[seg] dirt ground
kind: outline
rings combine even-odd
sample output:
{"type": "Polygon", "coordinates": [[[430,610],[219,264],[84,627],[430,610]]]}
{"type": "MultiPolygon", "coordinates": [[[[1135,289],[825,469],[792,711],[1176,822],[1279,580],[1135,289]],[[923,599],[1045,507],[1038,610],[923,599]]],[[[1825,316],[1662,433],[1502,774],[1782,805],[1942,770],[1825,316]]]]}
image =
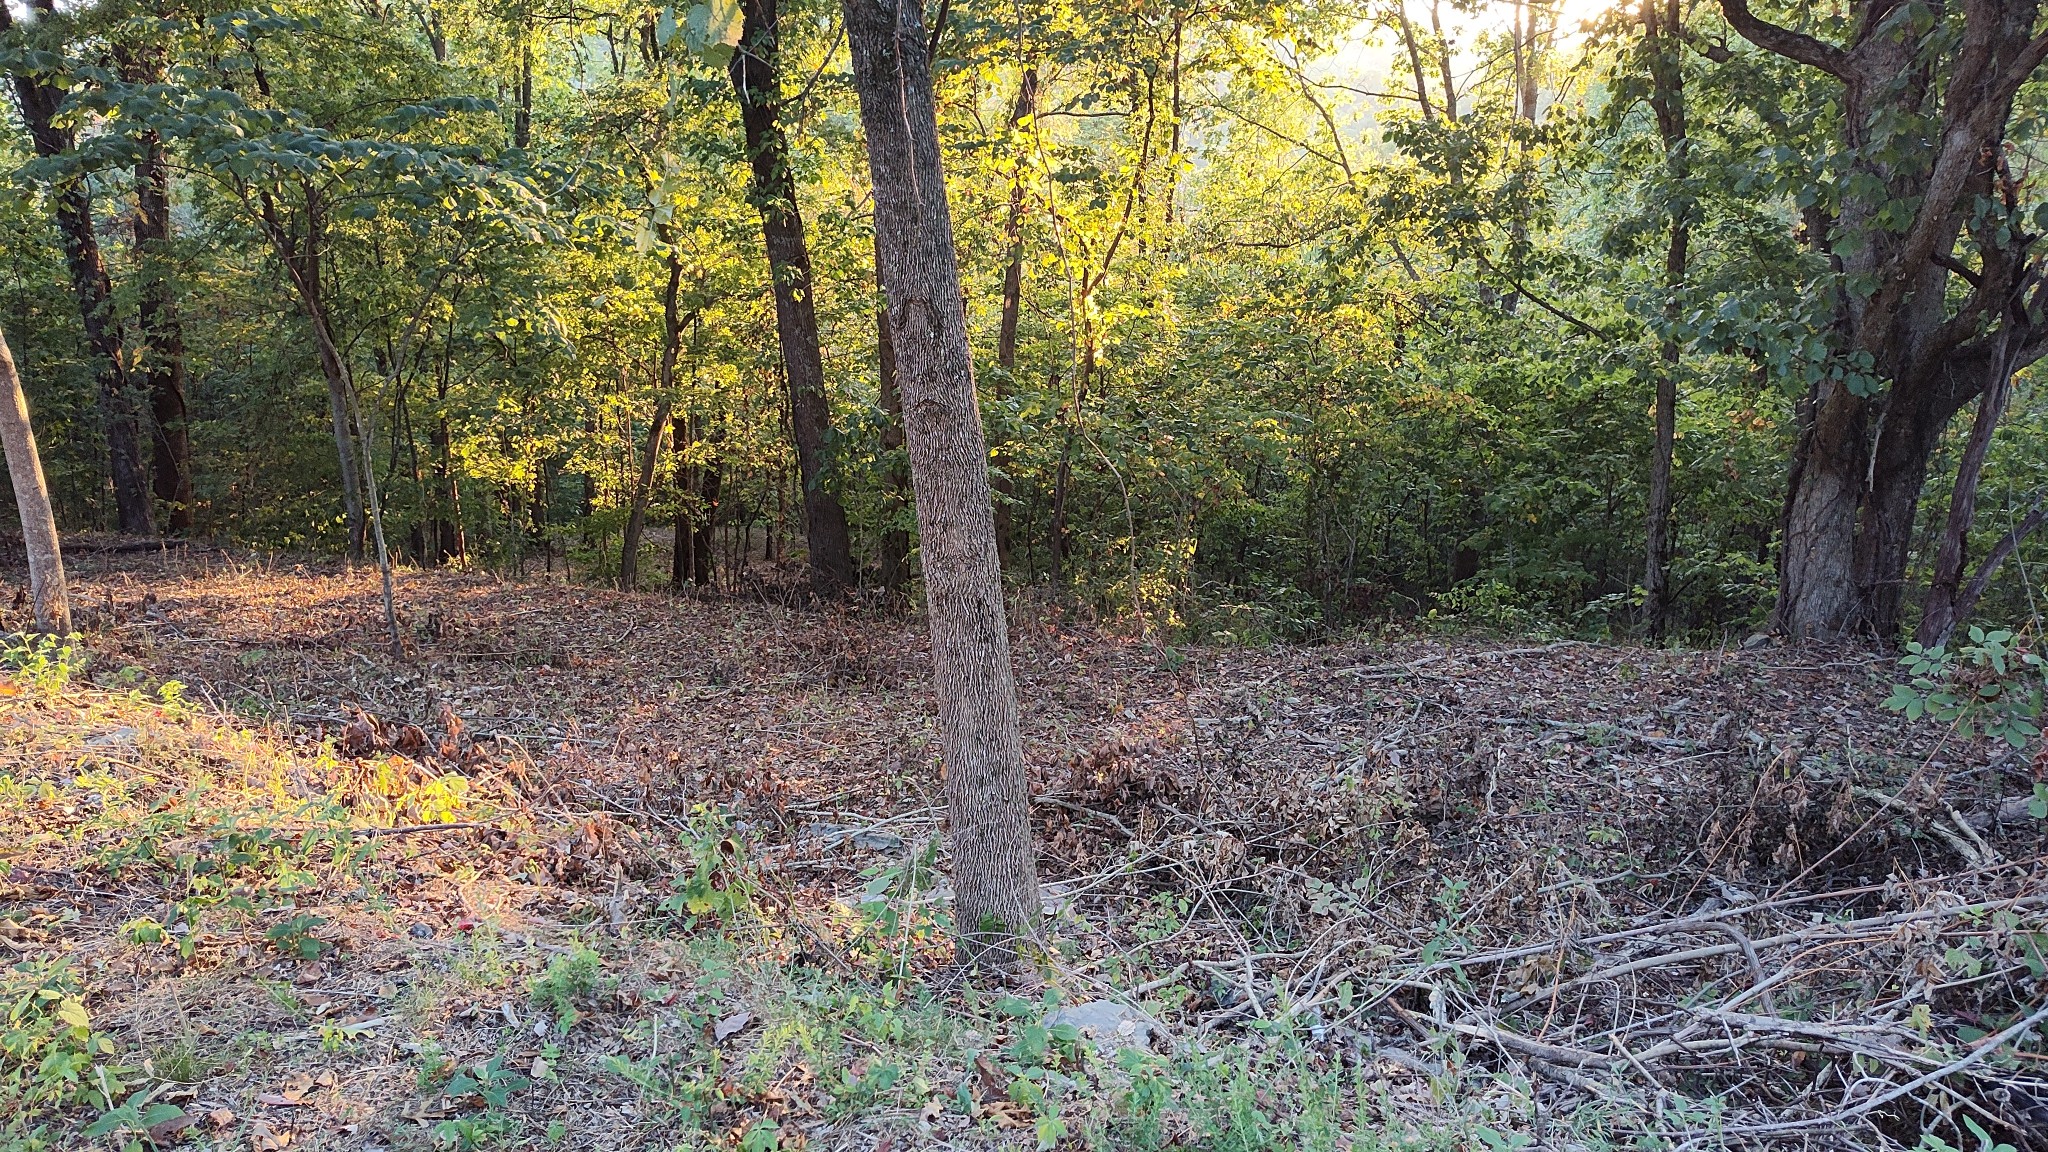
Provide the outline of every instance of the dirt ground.
{"type": "MultiPolygon", "coordinates": [[[[1954,949],[1979,906],[2040,918],[2048,844],[2023,805],[2040,773],[2029,749],[1959,738],[1881,707],[1899,672],[1889,656],[1772,644],[1711,651],[1407,634],[1262,649],[1163,646],[1070,619],[1028,595],[1014,609],[1015,654],[1048,908],[1063,926],[1052,984],[1118,991],[1176,1037],[1266,1036],[1276,1021],[1302,1023],[1331,1066],[1371,1070],[1383,1122],[1440,1112],[1427,1087],[1466,1063],[1526,1076],[1517,1124],[1537,1133],[1575,1100],[1635,1113],[1644,1130],[1684,1131],[1665,1096],[1749,1083],[1732,1115],[1760,1140],[1833,1140],[1813,1118],[1835,1116],[1872,1146],[1911,1146],[1917,1097],[1851,1114],[1871,1092],[1802,1071],[1783,1089],[1753,1082],[1791,1049],[1739,1046],[1625,1087],[1582,1057],[1628,1049],[1710,991],[1727,1020],[1782,956],[1815,1021],[1905,1021],[1916,995],[1955,1036],[2000,1024],[1996,1011],[2048,992],[2019,957],[1989,978],[1906,988],[1925,955],[1954,949]],[[1651,964],[1643,942],[1665,928],[1705,951],[1651,964]],[[1870,964],[1903,972],[1902,982],[1859,978],[1870,964]],[[1931,922],[1913,941],[1892,927],[1931,922]]],[[[323,927],[352,961],[274,973],[295,992],[265,1003],[223,994],[216,1014],[189,999],[250,966],[131,968],[99,991],[132,1033],[197,1019],[213,1033],[353,1038],[321,1022],[376,1020],[422,952],[537,979],[573,964],[564,931],[631,936],[676,890],[674,844],[702,835],[706,812],[725,812],[785,925],[742,948],[828,967],[860,968],[846,909],[904,873],[942,830],[943,806],[924,638],[912,619],[878,610],[637,594],[468,573],[400,571],[395,587],[401,654],[393,656],[376,570],[199,551],[74,556],[75,601],[98,683],[178,681],[224,731],[263,723],[329,792],[395,761],[465,775],[471,805],[524,816],[430,828],[415,791],[377,816],[397,829],[377,865],[403,880],[394,907],[323,927]]],[[[494,1052],[542,1087],[519,1098],[533,1129],[561,1123],[571,1144],[622,1148],[651,1142],[646,1086],[546,1077],[555,1067],[659,1049],[664,1008],[694,1011],[708,1036],[770,992],[703,980],[704,956],[685,941],[637,948],[572,1043],[548,1040],[532,1005],[450,985],[433,994],[434,1044],[467,1069],[494,1052]]],[[[295,1062],[289,1085],[243,1059],[233,1122],[320,1146],[377,1148],[453,1105],[379,1103],[420,1059],[419,1034],[375,1060],[295,1062]]],[[[915,1099],[832,1122],[792,1112],[817,1061],[777,1060],[754,1045],[763,1072],[722,1118],[780,1116],[819,1147],[936,1146],[959,1137],[915,1099]]],[[[906,938],[903,963],[944,996],[959,992],[942,940],[906,938]]],[[[2028,1082],[2001,1104],[1961,1093],[2010,1133],[2048,1106],[2028,1082]]],[[[64,884],[15,894],[59,905],[88,883],[66,865],[64,884]]],[[[1005,1139],[999,1105],[967,1109],[1005,1139]]]]}

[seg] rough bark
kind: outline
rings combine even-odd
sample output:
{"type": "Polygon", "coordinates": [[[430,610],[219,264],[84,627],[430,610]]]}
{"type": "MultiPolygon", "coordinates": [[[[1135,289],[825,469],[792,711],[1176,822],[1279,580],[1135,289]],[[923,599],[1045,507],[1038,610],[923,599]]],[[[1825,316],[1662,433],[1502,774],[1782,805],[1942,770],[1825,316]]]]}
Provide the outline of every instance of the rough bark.
{"type": "Polygon", "coordinates": [[[28,566],[34,625],[39,632],[67,635],[73,631],[59,540],[47,483],[37,448],[23,387],[4,334],[0,334],[0,438],[20,517],[28,566]]]}
{"type": "Polygon", "coordinates": [[[1826,379],[1810,394],[1788,492],[1775,626],[1798,637],[1867,634],[1888,640],[1898,632],[1915,513],[1931,456],[1948,421],[1989,384],[1991,360],[2009,345],[2015,370],[2048,351],[2032,249],[2038,238],[2016,220],[2015,183],[2004,168],[2005,139],[2015,93],[2048,56],[2048,37],[2034,37],[2038,0],[1966,0],[1935,13],[1950,24],[1950,35],[1906,35],[1887,0],[1858,0],[1851,8],[1847,43],[1836,45],[1757,17],[1744,0],[1721,0],[1731,27],[1759,47],[1813,67],[1841,81],[1838,151],[1847,168],[1836,184],[1845,191],[1832,221],[1815,212],[1808,231],[1852,286],[1838,298],[1830,336],[1841,366],[1863,360],[1869,372],[1826,379]],[[1913,215],[1902,229],[1891,216],[1910,205],[1913,215]],[[1963,276],[1969,291],[1951,292],[1950,276],[1963,276]]]}
{"type": "MultiPolygon", "coordinates": [[[[899,590],[908,578],[909,533],[896,522],[906,503],[910,502],[909,477],[898,455],[904,448],[903,415],[898,379],[898,366],[888,321],[888,310],[885,303],[877,311],[878,399],[886,417],[879,445],[885,458],[885,484],[887,492],[889,520],[880,537],[880,576],[883,587],[893,592],[899,590]]],[[[882,286],[882,261],[880,232],[875,237],[875,265],[878,291],[882,286]]]]}
{"type": "Polygon", "coordinates": [[[751,172],[750,197],[761,216],[776,306],[778,337],[784,365],[792,434],[803,488],[809,561],[815,587],[829,596],[853,587],[856,581],[847,517],[833,485],[828,447],[831,425],[813,294],[813,272],[780,118],[781,102],[778,85],[779,30],[776,0],[744,0],[742,40],[728,67],[740,108],[751,172]]]}
{"type": "MultiPolygon", "coordinates": [[[[54,213],[87,343],[93,355],[99,409],[108,452],[110,473],[119,530],[133,535],[155,535],[149,480],[142,456],[139,426],[122,332],[112,307],[112,282],[98,244],[89,187],[81,175],[63,177],[51,190],[54,213]]],[[[45,78],[23,69],[11,76],[19,108],[37,156],[54,159],[72,150],[76,132],[56,122],[65,92],[45,78]]],[[[13,28],[12,12],[0,4],[0,33],[13,28]]],[[[54,11],[50,0],[38,0],[35,6],[45,13],[54,11]]]]}
{"type": "MultiPolygon", "coordinates": [[[[141,155],[135,164],[136,208],[132,221],[135,246],[142,272],[137,321],[145,343],[140,366],[152,413],[152,485],[157,502],[163,507],[164,525],[171,534],[188,534],[194,526],[194,511],[186,387],[186,354],[169,271],[171,260],[170,172],[161,135],[152,130],[143,134],[141,155]]],[[[162,79],[161,53],[146,51],[129,52],[124,71],[131,80],[150,82],[162,79]]]]}
{"type": "Polygon", "coordinates": [[[975,388],[937,132],[935,102],[919,6],[909,0],[846,0],[843,4],[873,183],[890,328],[897,357],[919,530],[946,777],[955,920],[965,960],[1006,964],[1036,922],[1040,910],[1030,826],[1030,811],[988,477],[987,450],[975,388]]]}

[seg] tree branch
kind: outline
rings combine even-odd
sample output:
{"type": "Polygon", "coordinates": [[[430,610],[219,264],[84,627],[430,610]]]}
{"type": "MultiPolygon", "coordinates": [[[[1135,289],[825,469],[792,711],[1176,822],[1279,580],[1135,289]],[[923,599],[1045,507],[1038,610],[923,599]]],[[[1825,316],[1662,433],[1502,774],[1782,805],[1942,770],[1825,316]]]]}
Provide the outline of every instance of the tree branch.
{"type": "Polygon", "coordinates": [[[1721,6],[1726,21],[1743,37],[1759,47],[1792,60],[1817,68],[1846,82],[1851,79],[1851,62],[1848,52],[1813,37],[1772,23],[1754,15],[1746,0],[1722,0],[1721,6]]]}

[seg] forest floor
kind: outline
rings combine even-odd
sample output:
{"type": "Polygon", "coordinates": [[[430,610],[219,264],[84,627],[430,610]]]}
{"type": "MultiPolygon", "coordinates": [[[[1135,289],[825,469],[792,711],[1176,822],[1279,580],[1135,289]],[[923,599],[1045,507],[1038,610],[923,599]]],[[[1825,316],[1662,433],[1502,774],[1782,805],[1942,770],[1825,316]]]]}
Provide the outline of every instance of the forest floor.
{"type": "Polygon", "coordinates": [[[0,694],[0,1028],[0,1149],[158,1144],[227,1148],[1051,1148],[1978,1147],[1979,1132],[2023,1150],[2048,1148],[2048,851],[2036,750],[1959,736],[1883,709],[1898,665],[1868,651],[1762,646],[1710,651],[1407,634],[1258,649],[1155,646],[1020,599],[1013,631],[1047,907],[1046,952],[997,988],[961,977],[946,942],[942,807],[924,637],[904,616],[407,570],[396,577],[403,654],[392,655],[375,571],[197,551],[71,556],[85,661],[15,654],[0,694]]]}

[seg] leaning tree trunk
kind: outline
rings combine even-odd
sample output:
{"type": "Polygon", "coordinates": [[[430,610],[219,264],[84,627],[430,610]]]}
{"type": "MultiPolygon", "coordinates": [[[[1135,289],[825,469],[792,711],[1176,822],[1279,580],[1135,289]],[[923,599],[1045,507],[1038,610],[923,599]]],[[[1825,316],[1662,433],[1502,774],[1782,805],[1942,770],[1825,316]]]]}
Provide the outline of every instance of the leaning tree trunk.
{"type": "Polygon", "coordinates": [[[1969,439],[1960,458],[1923,613],[1913,638],[1926,648],[1945,644],[1965,607],[1960,602],[1969,535],[1975,520],[1976,501],[1982,473],[1997,426],[2011,395],[2012,383],[2005,356],[1998,358],[1993,378],[1977,402],[1978,408],[1969,439]]]}
{"type": "Polygon", "coordinates": [[[905,429],[920,536],[950,823],[955,922],[964,959],[995,964],[1008,963],[1040,913],[1030,822],[1030,810],[994,525],[986,443],[975,388],[936,123],[935,101],[920,8],[913,0],[843,0],[872,177],[885,293],[904,403],[905,429]]]}
{"type": "Polygon", "coordinates": [[[668,273],[663,299],[664,309],[663,341],[658,373],[659,399],[650,426],[623,533],[619,581],[620,590],[636,591],[640,542],[664,443],[669,431],[680,339],[679,298],[682,274],[681,263],[672,249],[667,257],[668,273]]]}
{"type": "Polygon", "coordinates": [[[40,459],[21,382],[4,334],[0,334],[0,437],[21,520],[28,566],[35,628],[40,632],[68,635],[72,630],[59,540],[47,484],[40,459]]]}
{"type": "Polygon", "coordinates": [[[792,431],[803,490],[809,560],[815,587],[829,595],[852,587],[857,583],[846,513],[831,482],[829,445],[831,420],[821,355],[813,289],[814,278],[785,137],[779,119],[781,104],[776,73],[779,43],[777,0],[744,0],[742,41],[728,66],[741,111],[751,172],[750,197],[761,216],[776,308],[778,336],[784,364],[792,431]]]}

